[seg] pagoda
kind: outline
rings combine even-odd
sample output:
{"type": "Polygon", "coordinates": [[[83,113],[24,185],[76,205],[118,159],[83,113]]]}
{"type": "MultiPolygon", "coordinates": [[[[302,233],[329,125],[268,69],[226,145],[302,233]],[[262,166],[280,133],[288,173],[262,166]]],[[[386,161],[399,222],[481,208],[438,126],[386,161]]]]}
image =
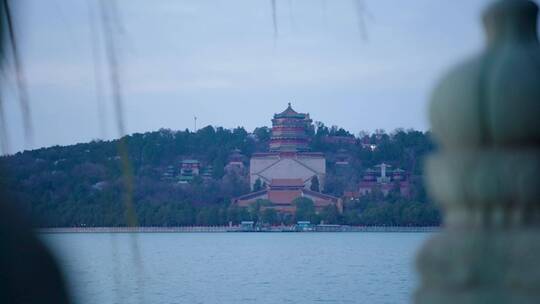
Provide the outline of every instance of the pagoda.
{"type": "Polygon", "coordinates": [[[309,151],[309,140],[308,131],[312,124],[309,114],[299,113],[292,109],[291,103],[288,103],[288,107],[282,112],[273,115],[272,124],[272,132],[269,145],[269,152],[254,153],[250,160],[250,183],[253,191],[258,180],[263,184],[270,185],[273,179],[301,179],[304,183],[305,189],[310,189],[312,179],[317,176],[321,191],[324,189],[324,182],[326,171],[326,161],[323,153],[309,151]]]}
{"type": "Polygon", "coordinates": [[[290,102],[283,112],[273,115],[272,124],[272,132],[268,151],[255,153],[250,157],[249,173],[250,185],[253,192],[234,199],[234,203],[241,207],[247,207],[260,199],[269,200],[272,204],[266,207],[275,209],[279,213],[294,213],[296,208],[293,202],[297,197],[307,197],[313,201],[317,211],[321,211],[325,206],[335,205],[341,213],[342,208],[341,199],[321,193],[324,189],[326,172],[326,161],[324,153],[309,151],[309,130],[313,124],[308,114],[299,113],[292,109],[290,102]],[[318,191],[311,191],[311,184],[314,179],[318,181],[318,191]]]}
{"type": "Polygon", "coordinates": [[[270,143],[270,152],[301,152],[309,150],[309,142],[307,132],[308,127],[311,125],[312,121],[309,116],[309,114],[299,113],[292,109],[291,103],[288,103],[288,107],[282,112],[274,115],[272,122],[272,133],[270,143]]]}

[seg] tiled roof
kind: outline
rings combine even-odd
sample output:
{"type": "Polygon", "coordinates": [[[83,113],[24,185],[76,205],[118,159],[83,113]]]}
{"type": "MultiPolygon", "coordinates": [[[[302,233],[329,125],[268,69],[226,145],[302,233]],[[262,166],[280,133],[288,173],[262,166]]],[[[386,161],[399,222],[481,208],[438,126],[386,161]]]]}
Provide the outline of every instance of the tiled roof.
{"type": "Polygon", "coordinates": [[[272,156],[279,157],[279,152],[260,152],[252,154],[252,158],[265,157],[272,156]]]}
{"type": "Polygon", "coordinates": [[[303,188],[303,192],[304,194],[320,198],[325,200],[329,200],[335,202],[339,201],[338,200],[338,198],[333,196],[310,190],[304,189],[303,188]]]}
{"type": "Polygon", "coordinates": [[[280,204],[289,205],[296,198],[300,197],[301,195],[301,190],[292,190],[278,191],[274,191],[270,190],[269,192],[268,190],[268,199],[274,203],[275,204],[280,204]]]}
{"type": "Polygon", "coordinates": [[[287,205],[272,205],[274,206],[266,207],[264,208],[270,208],[276,210],[277,212],[281,212],[294,213],[296,209],[296,207],[295,206],[287,205]]]}
{"type": "Polygon", "coordinates": [[[314,157],[324,157],[324,153],[320,152],[300,152],[296,154],[301,157],[305,156],[314,157]]]}
{"type": "Polygon", "coordinates": [[[234,199],[235,201],[242,200],[246,200],[255,198],[260,196],[264,196],[267,192],[267,190],[260,190],[262,191],[253,192],[243,195],[234,199]]]}

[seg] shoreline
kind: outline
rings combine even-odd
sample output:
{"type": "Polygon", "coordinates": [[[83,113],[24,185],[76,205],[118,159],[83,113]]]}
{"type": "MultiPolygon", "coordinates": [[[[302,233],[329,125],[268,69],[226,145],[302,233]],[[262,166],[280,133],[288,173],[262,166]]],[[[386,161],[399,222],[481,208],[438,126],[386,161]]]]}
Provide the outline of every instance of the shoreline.
{"type": "Polygon", "coordinates": [[[356,232],[377,232],[400,233],[426,233],[439,232],[442,227],[427,227],[385,226],[354,226],[324,225],[322,226],[316,226],[311,230],[304,230],[302,231],[296,230],[294,226],[282,226],[270,227],[259,230],[246,230],[239,226],[213,226],[175,227],[67,227],[45,228],[40,228],[34,229],[38,233],[48,234],[61,233],[237,233],[241,232],[252,233],[262,233],[311,232],[343,232],[347,233],[356,232]]]}

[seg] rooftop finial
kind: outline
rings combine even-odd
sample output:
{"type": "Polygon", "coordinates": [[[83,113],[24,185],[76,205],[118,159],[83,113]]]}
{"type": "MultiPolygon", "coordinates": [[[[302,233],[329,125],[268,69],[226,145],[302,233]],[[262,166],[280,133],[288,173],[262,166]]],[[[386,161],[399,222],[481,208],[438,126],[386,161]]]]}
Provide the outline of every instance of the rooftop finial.
{"type": "Polygon", "coordinates": [[[288,102],[288,107],[291,107],[291,102],[288,102]]]}

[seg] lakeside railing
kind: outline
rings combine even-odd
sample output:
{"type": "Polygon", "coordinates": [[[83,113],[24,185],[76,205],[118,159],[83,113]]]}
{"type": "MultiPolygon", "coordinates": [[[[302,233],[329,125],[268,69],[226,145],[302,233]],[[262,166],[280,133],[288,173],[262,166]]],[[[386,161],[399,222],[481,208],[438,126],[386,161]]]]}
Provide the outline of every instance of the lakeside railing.
{"type": "Polygon", "coordinates": [[[213,233],[236,232],[436,232],[440,230],[440,227],[425,227],[391,226],[356,226],[334,225],[314,225],[310,231],[299,230],[294,226],[278,226],[264,227],[256,229],[249,229],[239,226],[192,226],[170,227],[68,227],[40,228],[36,230],[40,233],[213,233]]]}

